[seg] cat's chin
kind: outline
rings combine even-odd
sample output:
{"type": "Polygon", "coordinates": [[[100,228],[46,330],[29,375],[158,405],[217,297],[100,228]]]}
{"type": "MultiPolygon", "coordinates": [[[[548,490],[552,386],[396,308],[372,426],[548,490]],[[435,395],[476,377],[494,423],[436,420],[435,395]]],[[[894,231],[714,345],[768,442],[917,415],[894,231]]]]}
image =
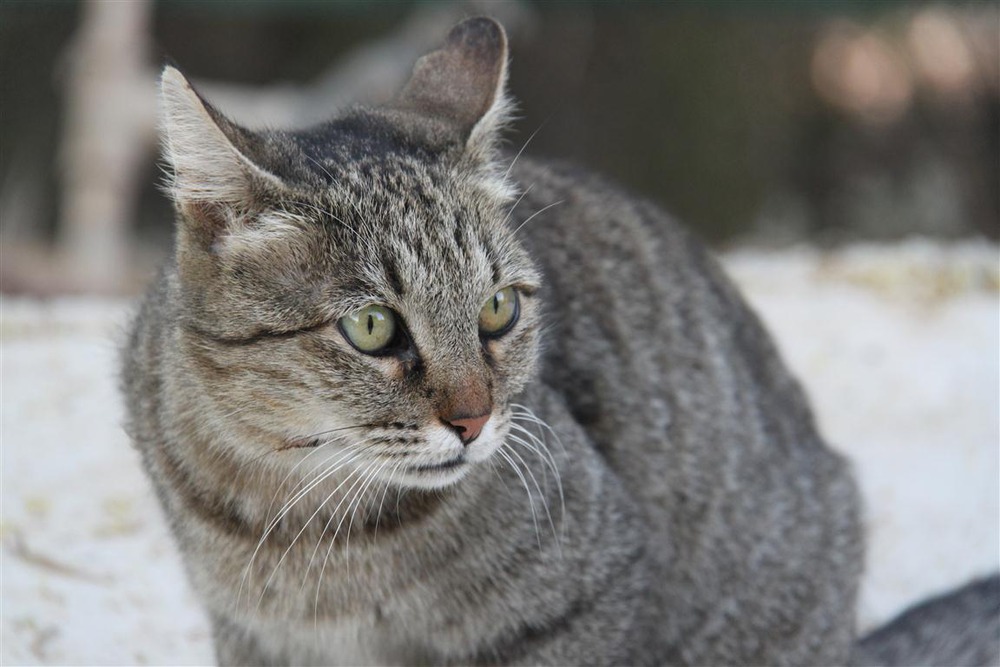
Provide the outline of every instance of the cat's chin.
{"type": "Polygon", "coordinates": [[[454,485],[467,475],[475,464],[463,460],[447,467],[413,467],[394,473],[394,481],[401,487],[425,490],[441,489],[454,485]]]}
{"type": "MultiPolygon", "coordinates": [[[[476,467],[491,458],[500,447],[507,431],[505,426],[498,427],[496,419],[490,419],[479,438],[462,451],[454,452],[452,456],[437,461],[415,463],[394,471],[392,475],[394,482],[400,486],[425,490],[441,489],[456,484],[476,467]]],[[[454,435],[447,432],[432,435],[429,439],[437,437],[445,441],[454,440],[454,435]]]]}

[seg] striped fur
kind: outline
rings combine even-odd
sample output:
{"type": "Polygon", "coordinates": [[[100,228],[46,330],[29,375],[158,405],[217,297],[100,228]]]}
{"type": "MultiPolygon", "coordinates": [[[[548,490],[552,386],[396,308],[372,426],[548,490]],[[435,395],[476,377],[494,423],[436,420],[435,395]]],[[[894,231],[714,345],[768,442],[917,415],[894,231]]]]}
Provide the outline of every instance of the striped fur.
{"type": "Polygon", "coordinates": [[[475,18],[456,27],[443,48],[422,62],[403,96],[387,108],[350,111],[329,123],[304,132],[249,132],[226,121],[172,69],[164,73],[165,131],[179,221],[177,252],[141,305],[125,355],[124,384],[132,434],[181,547],[190,578],[213,620],[219,661],[228,664],[839,664],[850,656],[861,551],[857,494],[848,468],[818,437],[808,407],[761,326],[705,251],[662,212],[595,177],[565,167],[500,156],[495,150],[506,115],[506,43],[499,25],[475,18]],[[405,322],[409,351],[387,356],[362,355],[339,333],[337,319],[370,302],[388,306],[405,322]],[[466,447],[441,421],[440,409],[470,390],[487,391],[493,408],[482,435],[466,447]],[[492,293],[511,284],[520,292],[521,318],[502,338],[483,338],[477,331],[477,313],[492,293]],[[461,463],[426,472],[458,455],[461,463]]]}

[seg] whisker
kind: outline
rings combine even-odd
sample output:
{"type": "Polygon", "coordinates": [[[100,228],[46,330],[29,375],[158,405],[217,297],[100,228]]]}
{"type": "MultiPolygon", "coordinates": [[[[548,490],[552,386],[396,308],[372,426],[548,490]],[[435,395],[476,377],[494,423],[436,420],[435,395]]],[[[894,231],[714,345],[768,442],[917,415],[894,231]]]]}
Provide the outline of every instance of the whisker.
{"type": "MultiPolygon", "coordinates": [[[[285,486],[285,484],[299,466],[323,448],[337,441],[329,440],[311,451],[292,467],[278,485],[271,497],[271,501],[264,516],[268,517],[268,523],[270,523],[271,510],[274,506],[274,502],[278,499],[278,495],[285,486]]],[[[333,464],[335,466],[342,462],[349,454],[359,451],[354,447],[349,445],[343,449],[335,451],[327,457],[318,463],[297,482],[295,486],[296,489],[301,489],[311,475],[331,460],[337,458],[338,455],[343,455],[340,460],[333,464]]],[[[297,493],[294,489],[291,493],[297,493]]]]}
{"type": "Polygon", "coordinates": [[[237,408],[227,413],[220,416],[220,419],[225,420],[242,413],[255,409],[258,406],[252,405],[245,405],[237,408]]]}
{"type": "Polygon", "coordinates": [[[357,468],[351,476],[359,472],[361,473],[354,481],[348,489],[344,492],[343,496],[331,512],[329,518],[325,524],[323,529],[311,554],[309,561],[305,570],[303,581],[300,587],[300,592],[304,587],[308,579],[308,574],[312,567],[323,540],[330,526],[337,517],[340,509],[351,497],[351,493],[363,482],[367,475],[372,469],[373,463],[369,462],[364,468],[357,468]]]}
{"type": "Polygon", "coordinates": [[[294,537],[279,559],[278,563],[275,565],[263,587],[257,605],[258,610],[266,592],[278,571],[297,541],[306,530],[312,521],[322,510],[327,503],[347,481],[357,473],[358,469],[355,469],[332,491],[326,497],[304,523],[302,527],[294,537]]]}
{"type": "Polygon", "coordinates": [[[545,123],[543,122],[528,138],[524,143],[509,165],[503,176],[503,180],[507,180],[509,175],[517,161],[529,144],[543,127],[545,123]]]}
{"type": "Polygon", "coordinates": [[[540,456],[544,455],[548,458],[549,464],[556,478],[560,499],[560,522],[562,537],[565,538],[565,496],[560,474],[556,460],[544,438],[544,432],[540,429],[537,436],[518,423],[518,419],[522,419],[548,431],[553,437],[560,448],[564,456],[567,456],[566,449],[558,435],[551,426],[541,419],[525,406],[520,404],[511,404],[516,411],[512,411],[511,426],[527,437],[538,446],[535,453],[540,456]]]}
{"type": "MultiPolygon", "coordinates": [[[[289,510],[314,488],[339,470],[345,465],[357,459],[361,454],[361,447],[364,443],[364,441],[355,445],[349,450],[352,455],[348,460],[340,460],[324,471],[294,494],[293,498],[285,503],[272,524],[272,526],[285,516],[289,510]]],[[[315,467],[309,474],[316,470],[322,463],[315,467]]]]}
{"type": "Polygon", "coordinates": [[[511,404],[511,407],[517,409],[513,414],[520,417],[525,418],[529,421],[543,428],[551,434],[562,451],[565,456],[566,449],[558,435],[550,425],[540,418],[529,408],[521,404],[511,404]]]}
{"type": "MultiPolygon", "coordinates": [[[[349,567],[350,560],[349,543],[351,530],[353,526],[354,515],[360,505],[364,493],[370,483],[388,463],[380,464],[376,461],[369,464],[364,475],[360,479],[364,480],[351,503],[347,507],[330,540],[318,578],[314,602],[314,624],[318,623],[318,603],[321,591],[323,577],[338,536],[348,513],[350,513],[351,518],[344,549],[345,556],[349,567]]],[[[353,485],[344,498],[349,497],[356,485],[353,485]]],[[[306,572],[311,568],[312,558],[306,572]]],[[[324,535],[326,530],[325,526],[324,535]]]]}
{"type": "Polygon", "coordinates": [[[295,205],[310,209],[321,216],[330,218],[336,222],[345,229],[350,232],[361,241],[365,242],[366,240],[361,233],[341,218],[328,210],[322,209],[315,205],[302,201],[296,201],[295,205]]]}
{"type": "MultiPolygon", "coordinates": [[[[350,540],[357,511],[360,509],[364,496],[383,469],[389,465],[389,462],[385,462],[376,467],[373,471],[357,494],[356,501],[352,506],[347,507],[351,517],[347,529],[345,545],[344,550],[347,561],[348,569],[350,565],[350,540]]],[[[334,540],[338,537],[335,533],[334,540]]]]}
{"type": "Polygon", "coordinates": [[[507,437],[536,454],[543,464],[542,472],[543,476],[543,481],[547,481],[550,470],[558,477],[558,472],[554,467],[554,463],[546,446],[533,434],[526,431],[523,426],[517,425],[512,416],[510,424],[512,430],[508,432],[507,437]],[[515,434],[516,430],[520,435],[515,434]]]}
{"type": "MultiPolygon", "coordinates": [[[[551,469],[556,482],[556,487],[559,492],[559,534],[556,534],[556,528],[549,511],[548,498],[545,499],[545,512],[548,517],[553,539],[555,539],[560,558],[562,557],[562,541],[565,536],[564,531],[566,516],[566,500],[563,492],[562,479],[554,461],[546,458],[546,454],[551,455],[547,450],[541,450],[530,443],[510,433],[509,438],[518,444],[534,453],[543,464],[542,470],[551,469]]],[[[547,479],[543,479],[548,487],[547,479]]],[[[529,467],[525,463],[525,468],[529,467]]],[[[535,485],[539,485],[536,480],[535,485]]]]}
{"type": "Polygon", "coordinates": [[[330,179],[331,183],[335,184],[336,180],[330,171],[324,167],[321,163],[307,154],[304,154],[304,157],[309,160],[323,171],[330,179]]]}
{"type": "Polygon", "coordinates": [[[486,462],[490,467],[492,473],[500,482],[504,487],[505,491],[509,492],[509,487],[506,481],[500,473],[499,469],[499,463],[492,457],[486,462]]]}
{"type": "Polygon", "coordinates": [[[400,506],[401,498],[405,491],[403,485],[397,485],[396,489],[397,491],[395,514],[397,522],[397,526],[402,526],[402,521],[400,511],[400,506]]]}
{"type": "MultiPolygon", "coordinates": [[[[361,453],[360,446],[351,446],[342,458],[325,471],[315,480],[295,495],[292,499],[285,503],[273,520],[267,525],[246,567],[237,596],[237,601],[240,599],[245,582],[252,586],[252,579],[248,579],[257,556],[264,543],[280,522],[296,504],[314,488],[342,468],[356,459],[361,453]]],[[[256,608],[258,608],[269,583],[273,577],[275,569],[261,593],[261,597],[256,608]]],[[[298,534],[293,540],[291,547],[298,538],[298,534]]]]}
{"type": "Polygon", "coordinates": [[[554,540],[559,547],[559,539],[556,533],[556,529],[549,509],[547,496],[542,490],[530,467],[520,454],[514,449],[510,447],[509,452],[519,460],[528,476],[531,480],[538,492],[541,503],[547,517],[554,540]]]}
{"type": "Polygon", "coordinates": [[[362,428],[372,428],[377,424],[365,423],[340,427],[300,436],[303,439],[311,439],[347,430],[362,428]]]}
{"type": "Polygon", "coordinates": [[[508,444],[504,443],[496,452],[503,458],[504,458],[518,477],[526,491],[532,516],[534,526],[539,549],[542,550],[541,538],[537,520],[537,516],[533,500],[530,489],[524,476],[511,457],[504,451],[508,444]]]}
{"type": "MultiPolygon", "coordinates": [[[[236,604],[238,608],[244,590],[248,584],[252,586],[252,567],[260,550],[267,538],[276,526],[279,520],[271,520],[271,510],[278,494],[285,482],[295,469],[293,467],[293,471],[288,474],[279,485],[274,494],[265,513],[265,527],[259,540],[244,569],[237,592],[236,599],[236,604]]],[[[315,451],[309,454],[315,454],[315,451]]]]}
{"type": "MultiPolygon", "coordinates": [[[[265,513],[268,522],[270,522],[271,511],[279,494],[284,487],[286,483],[300,466],[317,453],[335,442],[334,440],[330,440],[315,447],[294,465],[279,483],[274,493],[265,513]]],[[[318,467],[323,465],[336,456],[345,450],[338,450],[312,468],[295,487],[300,486],[318,467]]]]}
{"type": "MultiPolygon", "coordinates": [[[[368,438],[355,443],[347,443],[335,440],[329,440],[317,449],[324,447],[330,444],[340,444],[342,448],[322,461],[316,464],[306,473],[301,478],[296,484],[293,493],[310,483],[310,479],[318,469],[324,466],[327,462],[336,457],[339,452],[358,452],[362,446],[369,442],[368,438]]],[[[319,475],[325,474],[327,469],[319,475]]],[[[332,465],[337,465],[339,461],[338,462],[332,465]]],[[[316,478],[312,478],[314,482],[316,478]]]]}
{"type": "Polygon", "coordinates": [[[548,205],[537,211],[531,215],[518,226],[513,232],[515,234],[529,222],[537,216],[549,209],[557,205],[564,203],[565,200],[559,200],[548,205]]]}
{"type": "Polygon", "coordinates": [[[240,480],[242,475],[252,466],[258,463],[263,459],[275,453],[274,449],[268,449],[244,461],[240,462],[234,474],[237,481],[240,480]]]}
{"type": "MultiPolygon", "coordinates": [[[[345,492],[335,508],[331,511],[330,516],[324,526],[313,550],[303,576],[303,580],[300,586],[300,594],[308,580],[308,575],[312,568],[326,534],[335,519],[340,515],[340,522],[338,522],[338,531],[347,515],[346,512],[353,501],[352,493],[363,484],[372,471],[374,463],[370,462],[363,469],[359,469],[360,474],[345,492]],[[340,509],[345,502],[349,504],[342,515],[340,509]]],[[[331,549],[336,538],[336,533],[331,540],[331,549]]]]}
{"type": "Polygon", "coordinates": [[[518,205],[523,199],[531,190],[535,184],[533,183],[527,187],[521,194],[510,208],[500,226],[505,226],[511,217],[514,211],[518,205]]]}
{"type": "MultiPolygon", "coordinates": [[[[366,241],[359,232],[338,217],[328,211],[325,213],[354,233],[362,242],[366,241]]],[[[333,184],[336,180],[329,170],[325,168],[322,164],[310,156],[305,154],[305,157],[322,170],[328,177],[333,184]]],[[[371,224],[367,221],[357,205],[356,201],[351,200],[351,205],[358,214],[360,219],[363,221],[371,228],[371,224]]]]}
{"type": "Polygon", "coordinates": [[[355,212],[358,214],[359,218],[367,224],[370,229],[372,224],[366,218],[360,209],[358,205],[356,200],[352,199],[351,201],[351,205],[355,212]]]}
{"type": "Polygon", "coordinates": [[[398,470],[406,461],[398,461],[389,472],[385,481],[385,487],[381,497],[376,515],[376,521],[373,536],[372,544],[373,546],[378,536],[378,531],[382,514],[382,510],[387,493],[394,480],[393,477],[398,470]]]}
{"type": "Polygon", "coordinates": [[[530,441],[525,441],[511,433],[509,436],[516,439],[520,443],[535,452],[543,461],[548,469],[552,471],[560,487],[560,495],[562,495],[561,482],[561,477],[557,463],[547,444],[540,438],[526,429],[515,421],[516,417],[511,419],[511,427],[527,437],[530,441]]]}

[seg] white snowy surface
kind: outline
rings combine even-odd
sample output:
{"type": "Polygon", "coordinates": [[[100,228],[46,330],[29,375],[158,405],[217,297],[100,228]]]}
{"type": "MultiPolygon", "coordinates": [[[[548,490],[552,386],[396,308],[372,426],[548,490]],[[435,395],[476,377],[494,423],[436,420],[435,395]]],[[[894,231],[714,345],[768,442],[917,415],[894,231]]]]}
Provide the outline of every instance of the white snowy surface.
{"type": "MultiPolygon", "coordinates": [[[[912,242],[889,247],[861,246],[829,254],[806,249],[775,252],[739,251],[725,256],[725,263],[777,338],[788,362],[807,388],[827,439],[854,461],[866,502],[869,538],[868,565],[859,604],[862,628],[880,623],[914,601],[1000,567],[1000,306],[998,299],[998,248],[987,244],[948,246],[912,242]]],[[[208,664],[213,658],[206,622],[189,588],[155,499],[121,427],[122,410],[116,387],[116,351],[128,314],[127,304],[87,299],[36,302],[4,297],[0,322],[2,494],[0,525],[0,662],[4,664],[208,664]]]]}

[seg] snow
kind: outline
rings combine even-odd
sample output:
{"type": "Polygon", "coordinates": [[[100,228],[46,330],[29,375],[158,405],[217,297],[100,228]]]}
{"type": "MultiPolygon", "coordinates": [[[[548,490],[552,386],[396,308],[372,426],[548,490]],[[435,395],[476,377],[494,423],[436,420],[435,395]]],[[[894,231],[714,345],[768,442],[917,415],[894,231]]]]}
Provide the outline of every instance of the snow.
{"type": "Polygon", "coordinates": [[[909,604],[1000,568],[1000,302],[998,298],[999,249],[988,244],[967,244],[944,248],[924,242],[911,242],[890,248],[866,245],[826,256],[806,249],[776,254],[739,252],[727,257],[727,267],[775,335],[784,356],[810,395],[821,429],[830,444],[853,460],[865,502],[868,537],[867,571],[862,585],[858,620],[863,631],[889,618],[909,604]]]}
{"type": "Polygon", "coordinates": [[[2,456],[2,556],[0,661],[4,664],[205,664],[213,661],[205,620],[185,583],[178,557],[153,494],[122,428],[122,408],[116,385],[117,348],[128,314],[124,304],[82,299],[40,303],[4,298],[2,310],[2,422],[0,436],[2,456]]]}
{"type": "MultiPolygon", "coordinates": [[[[914,601],[1000,568],[1000,314],[997,246],[981,243],[950,245],[910,242],[891,246],[857,246],[830,253],[804,248],[772,252],[745,250],[728,253],[723,260],[775,336],[787,360],[811,396],[821,428],[831,443],[853,460],[865,498],[869,536],[868,567],[862,585],[859,618],[862,629],[881,623],[914,601]]],[[[42,302],[3,297],[0,325],[0,404],[0,481],[0,664],[204,664],[213,662],[209,630],[184,574],[156,500],[121,427],[122,409],[116,386],[117,348],[129,315],[128,303],[80,298],[42,302]]]]}

